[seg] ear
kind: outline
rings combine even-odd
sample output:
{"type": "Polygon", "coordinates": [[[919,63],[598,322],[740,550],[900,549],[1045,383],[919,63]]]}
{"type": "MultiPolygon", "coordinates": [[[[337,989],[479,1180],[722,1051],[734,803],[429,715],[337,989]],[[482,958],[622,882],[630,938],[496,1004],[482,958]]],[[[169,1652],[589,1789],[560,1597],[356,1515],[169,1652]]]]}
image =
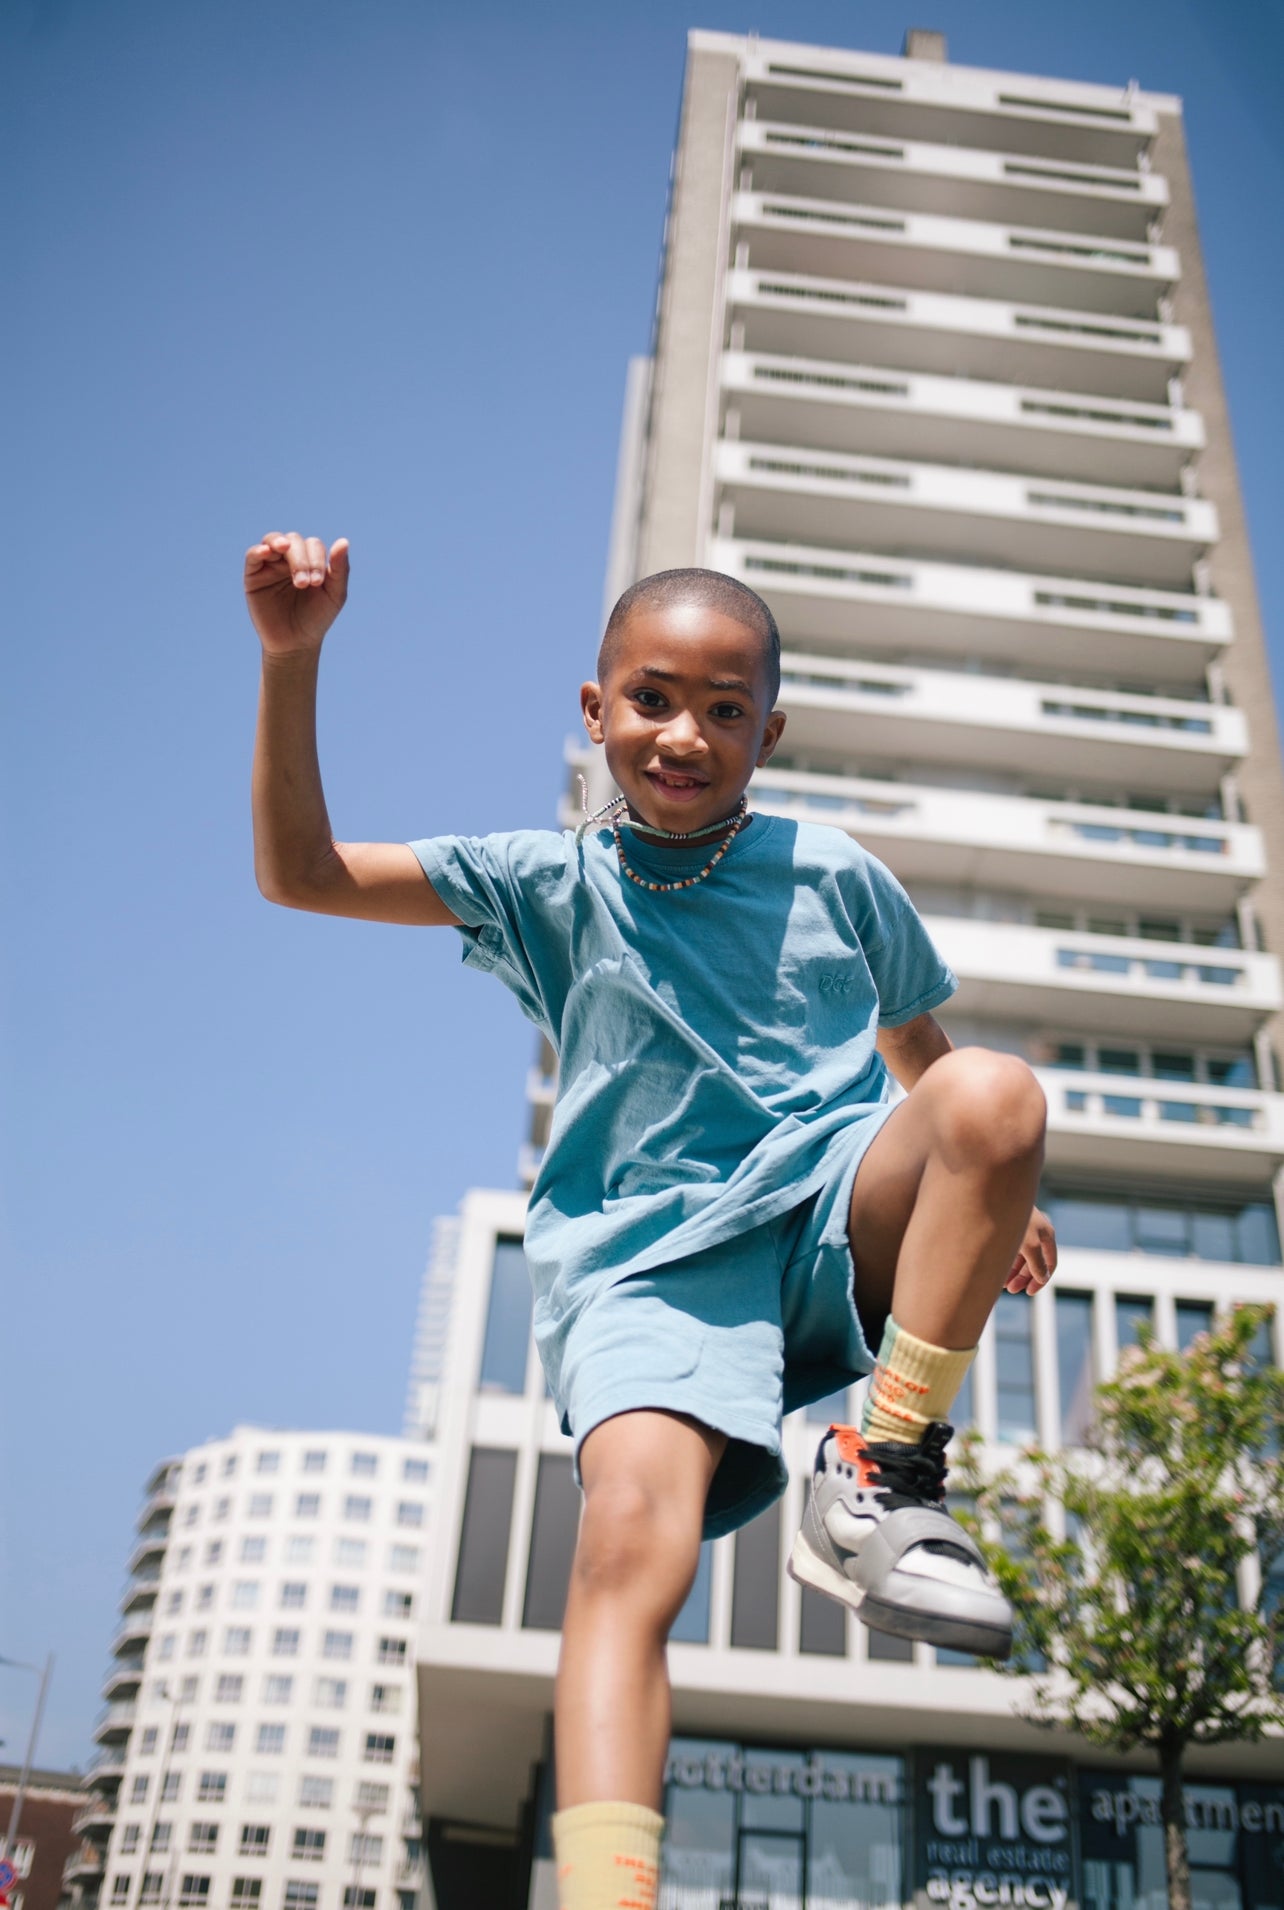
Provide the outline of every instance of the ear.
{"type": "Polygon", "coordinates": [[[604,742],[603,701],[601,687],[595,682],[585,682],[581,688],[580,696],[582,715],[585,728],[593,742],[600,745],[604,742]]]}
{"type": "Polygon", "coordinates": [[[777,709],[770,715],[765,726],[762,743],[756,761],[756,766],[761,767],[768,762],[775,750],[786,725],[786,713],[777,709]]]}

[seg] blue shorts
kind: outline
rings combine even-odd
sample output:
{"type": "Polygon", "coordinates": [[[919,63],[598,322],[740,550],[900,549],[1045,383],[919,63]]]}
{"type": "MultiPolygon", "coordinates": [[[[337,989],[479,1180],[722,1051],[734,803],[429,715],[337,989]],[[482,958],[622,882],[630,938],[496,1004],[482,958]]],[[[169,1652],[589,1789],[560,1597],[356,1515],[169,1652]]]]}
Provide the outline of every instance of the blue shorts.
{"type": "Polygon", "coordinates": [[[624,1412],[648,1408],[680,1412],[728,1435],[729,1443],[709,1489],[703,1537],[718,1537],[748,1522],[782,1493],[788,1477],[781,1450],[782,1415],[851,1384],[874,1367],[856,1312],[848,1227],[855,1173],[872,1133],[867,1130],[828,1183],[796,1207],[760,1227],[664,1266],[625,1278],[600,1292],[572,1326],[563,1349],[560,1378],[566,1419],[575,1441],[576,1470],[583,1441],[601,1422],[624,1412]]]}

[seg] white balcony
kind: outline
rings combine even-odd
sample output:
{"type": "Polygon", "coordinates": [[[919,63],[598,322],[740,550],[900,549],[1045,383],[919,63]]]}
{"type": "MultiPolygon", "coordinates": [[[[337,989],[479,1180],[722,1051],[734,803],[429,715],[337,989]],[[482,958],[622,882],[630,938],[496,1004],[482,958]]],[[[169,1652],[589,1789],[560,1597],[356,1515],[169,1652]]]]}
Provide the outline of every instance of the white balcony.
{"type": "Polygon", "coordinates": [[[1161,218],[1169,199],[1166,181],[1159,174],[1040,157],[821,129],[760,119],[739,122],[736,133],[742,189],[851,202],[1146,242],[1152,222],[1161,218]]]}
{"type": "Polygon", "coordinates": [[[1262,1184],[1284,1163],[1284,1096],[1255,1090],[1235,1090],[1182,1082],[1161,1082],[1146,1078],[1053,1069],[1035,1069],[1048,1101],[1047,1165],[1053,1169],[1108,1169],[1116,1174],[1187,1176],[1262,1184]]]}
{"type": "Polygon", "coordinates": [[[1209,661],[1233,638],[1228,606],[1216,598],[994,569],[786,542],[717,537],[706,546],[706,562],[743,580],[769,600],[788,643],[797,648],[865,657],[916,655],[977,657],[1027,668],[1065,669],[1067,657],[1085,674],[1180,688],[1202,684],[1209,661]]]}
{"type": "Polygon", "coordinates": [[[136,1720],[137,1704],[131,1701],[119,1701],[106,1703],[96,1720],[93,1735],[96,1742],[104,1744],[121,1741],[128,1736],[136,1720]]]}
{"type": "Polygon", "coordinates": [[[1252,825],[1197,821],[1130,810],[904,782],[769,767],[757,772],[751,785],[753,806],[758,810],[844,829],[890,866],[903,882],[929,881],[1137,906],[1214,912],[1227,910],[1266,872],[1260,834],[1252,825]]]}
{"type": "Polygon", "coordinates": [[[131,1697],[136,1693],[142,1679],[145,1659],[140,1655],[117,1658],[108,1671],[103,1683],[103,1694],[105,1698],[131,1697]]]}
{"type": "Polygon", "coordinates": [[[1004,299],[1153,320],[1181,274],[1178,255],[1172,248],[1096,236],[1079,237],[1046,230],[911,212],[898,214],[876,206],[839,206],[828,200],[737,191],[731,202],[731,219],[738,267],[895,284],[921,290],[1004,299]]]}
{"type": "Polygon", "coordinates": [[[1247,728],[1241,710],[1211,703],[1074,688],[1007,677],[922,668],[906,669],[789,651],[782,656],[781,704],[788,714],[787,748],[904,762],[924,761],[986,769],[1001,761],[1006,771],[1147,791],[1216,794],[1222,778],[1248,750],[1247,728]]]}
{"type": "Polygon", "coordinates": [[[1218,539],[1216,508],[1206,500],[899,460],[723,440],[715,447],[714,470],[719,489],[719,524],[723,534],[764,540],[821,542],[831,546],[1091,578],[1171,590],[1189,586],[1195,564],[1218,539]]]}
{"type": "Polygon", "coordinates": [[[1135,166],[1157,133],[1157,114],[1149,100],[1115,89],[943,64],[935,69],[928,63],[867,54],[852,54],[777,42],[764,46],[745,61],[746,93],[762,119],[936,141],[953,146],[1039,154],[1104,165],[1135,166]]]}
{"type": "Polygon", "coordinates": [[[75,1883],[83,1886],[101,1878],[103,1870],[104,1854],[100,1848],[88,1841],[84,1841],[69,1854],[65,1861],[61,1877],[65,1887],[75,1883]]]}
{"type": "Polygon", "coordinates": [[[728,274],[726,302],[750,350],[1000,381],[1010,379],[1042,387],[1155,403],[1166,400],[1169,384],[1189,363],[1192,351],[1188,330],[1176,325],[1010,302],[987,296],[967,297],[895,285],[854,282],[790,272],[772,273],[741,268],[728,274]]]}
{"type": "Polygon", "coordinates": [[[126,1763],[126,1751],[122,1746],[113,1745],[100,1748],[91,1755],[86,1769],[86,1781],[96,1787],[110,1790],[119,1783],[126,1763]]]}
{"type": "Polygon", "coordinates": [[[771,354],[730,352],[723,356],[720,372],[725,414],[735,417],[735,435],[759,442],[1043,475],[1095,483],[1179,492],[1184,468],[1205,444],[1203,421],[1195,411],[1013,384],[919,373],[895,373],[876,366],[771,354]]]}
{"type": "Polygon", "coordinates": [[[961,983],[947,1011],[981,1018],[1041,1022],[1084,1033],[1242,1045],[1284,1004],[1279,959],[1263,953],[1046,929],[1026,925],[926,913],[923,918],[930,934],[961,983]]]}
{"type": "Polygon", "coordinates": [[[146,1647],[152,1628],[152,1611],[148,1609],[131,1614],[122,1623],[112,1640],[110,1648],[114,1656],[128,1656],[146,1647]]]}
{"type": "Polygon", "coordinates": [[[113,1828],[116,1820],[115,1806],[101,1798],[92,1796],[73,1819],[72,1828],[74,1834],[93,1840],[104,1841],[113,1828]]]}
{"type": "Polygon", "coordinates": [[[127,1570],[131,1577],[145,1575],[144,1567],[159,1567],[168,1545],[168,1527],[157,1531],[147,1532],[138,1538],[127,1562],[127,1570]]]}

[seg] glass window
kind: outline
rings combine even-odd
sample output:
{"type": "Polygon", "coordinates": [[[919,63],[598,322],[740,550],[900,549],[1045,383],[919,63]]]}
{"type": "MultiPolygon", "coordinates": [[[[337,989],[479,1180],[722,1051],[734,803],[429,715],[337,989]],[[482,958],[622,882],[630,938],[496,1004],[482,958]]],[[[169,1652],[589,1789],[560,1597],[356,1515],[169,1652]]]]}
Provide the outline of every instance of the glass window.
{"type": "Polygon", "coordinates": [[[1035,1438],[1037,1429],[1032,1340],[1033,1307],[1025,1295],[1000,1293],[993,1317],[996,1364],[996,1428],[1001,1443],[1023,1444],[1035,1438]]]}
{"type": "Polygon", "coordinates": [[[246,1775],[244,1793],[246,1801],[272,1805],[277,1802],[280,1785],[279,1775],[273,1771],[251,1770],[246,1775]]]}
{"type": "Polygon", "coordinates": [[[211,1721],[207,1728],[206,1749],[215,1752],[232,1752],[235,1741],[235,1724],[211,1721]]]}
{"type": "Polygon", "coordinates": [[[266,1539],[261,1536],[251,1536],[243,1539],[241,1543],[240,1558],[243,1563],[257,1563],[262,1561],[266,1554],[266,1539]]]}
{"type": "Polygon", "coordinates": [[[319,1896],[319,1887],[314,1883],[305,1883],[290,1879],[285,1885],[283,1900],[283,1910],[316,1910],[319,1896]]]}
{"type": "Polygon", "coordinates": [[[277,1628],[273,1634],[272,1651],[273,1655],[293,1656],[298,1654],[301,1634],[296,1628],[277,1628]]]}
{"type": "Polygon", "coordinates": [[[1197,1336],[1212,1330],[1214,1309],[1211,1302],[1178,1300],[1175,1307],[1177,1344],[1179,1351],[1186,1351],[1197,1336]]]}
{"type": "Polygon", "coordinates": [[[1050,1065],[1059,1068],[1082,1070],[1086,1067],[1086,1051],[1083,1044],[1062,1042],[1055,1045],[1050,1065]]]}
{"type": "Polygon", "coordinates": [[[333,1728],[312,1727],[309,1733],[307,1755],[314,1757],[337,1757],[338,1753],[340,1735],[338,1730],[333,1728]]]}
{"type": "Polygon", "coordinates": [[[1233,1262],[1238,1258],[1235,1235],[1235,1219],[1232,1213],[1195,1213],[1190,1217],[1194,1256],[1202,1260],[1233,1262]]]}
{"type": "Polygon", "coordinates": [[[1098,1049],[1097,1070],[1102,1073],[1136,1075],[1140,1073],[1140,1057],[1138,1051],[1127,1049],[1102,1046],[1098,1049]]]}
{"type": "Polygon", "coordinates": [[[1281,1258],[1280,1243],[1273,1205],[1264,1202],[1247,1204],[1239,1213],[1236,1233],[1239,1261],[1246,1264],[1265,1265],[1279,1265],[1281,1258]]]}
{"type": "Polygon", "coordinates": [[[236,1877],[232,1881],[230,1901],[231,1910],[257,1910],[261,1900],[262,1882],[257,1878],[236,1877]]]}
{"type": "Polygon", "coordinates": [[[1231,1058],[1209,1058],[1206,1063],[1208,1081],[1214,1085],[1245,1088],[1254,1088],[1258,1085],[1255,1064],[1251,1053],[1231,1058]]]}
{"type": "Polygon", "coordinates": [[[1137,1296],[1117,1295],[1115,1301],[1115,1313],[1117,1344],[1120,1353],[1139,1344],[1141,1327],[1153,1330],[1153,1299],[1149,1296],[1137,1296]]]}
{"type": "Polygon", "coordinates": [[[387,1637],[380,1637],[377,1650],[377,1662],[382,1665],[401,1665],[406,1662],[407,1640],[387,1637]]]}
{"type": "Polygon", "coordinates": [[[323,1708],[341,1708],[346,1704],[347,1686],[346,1680],[320,1676],[315,1682],[314,1693],[314,1703],[323,1708]]]}
{"type": "Polygon", "coordinates": [[[780,1570],[780,1509],[778,1501],[735,1533],[734,1550],[731,1636],[732,1647],[773,1650],[777,1649],[780,1570]]]}
{"type": "Polygon", "coordinates": [[[482,1352],[479,1386],[482,1391],[519,1394],[524,1391],[531,1323],[532,1291],[521,1240],[504,1238],[496,1241],[487,1319],[482,1352]]]}
{"type": "Polygon", "coordinates": [[[1191,1081],[1195,1079],[1195,1056],[1190,1053],[1181,1053],[1155,1050],[1152,1054],[1152,1071],[1156,1078],[1191,1081]]]}
{"type": "Polygon", "coordinates": [[[329,1808],[332,1804],[334,1783],[332,1778],[307,1774],[301,1778],[299,1802],[301,1807],[318,1808],[329,1808]]]}
{"type": "Polygon", "coordinates": [[[233,1584],[231,1603],[234,1609],[253,1610],[258,1606],[259,1586],[256,1581],[238,1581],[233,1584]]]}
{"type": "Polygon", "coordinates": [[[274,1704],[285,1704],[291,1702],[292,1698],[293,1677],[289,1675],[269,1674],[264,1678],[263,1695],[263,1702],[274,1704]]]}
{"type": "Polygon", "coordinates": [[[384,1614],[398,1618],[409,1618],[413,1611],[413,1594],[403,1591],[389,1590],[385,1592],[383,1607],[384,1614]]]}
{"type": "Polygon", "coordinates": [[[1095,1379],[1093,1348],[1093,1296],[1089,1293],[1054,1289],[1061,1441],[1068,1445],[1083,1445],[1092,1416],[1092,1396],[1095,1379]]]}
{"type": "Polygon", "coordinates": [[[202,1906],[208,1903],[211,1881],[208,1875],[183,1874],[178,1898],[179,1906],[187,1907],[202,1906]]]}
{"type": "Polygon", "coordinates": [[[1142,1252],[1175,1257],[1186,1257],[1190,1250],[1190,1214],[1182,1207],[1141,1201],[1136,1204],[1133,1216],[1134,1243],[1142,1252]]]}
{"type": "Polygon", "coordinates": [[[430,1475],[430,1462],[425,1458],[406,1458],[403,1462],[403,1479],[407,1482],[426,1482],[430,1475]]]}
{"type": "Polygon", "coordinates": [[[570,1456],[544,1452],[539,1458],[522,1624],[527,1629],[560,1630],[578,1531],[581,1498],[574,1481],[570,1456]]]}
{"type": "Polygon", "coordinates": [[[354,1476],[374,1476],[377,1472],[378,1461],[376,1452],[360,1451],[352,1453],[350,1463],[350,1470],[354,1476]]]}
{"type": "Polygon", "coordinates": [[[368,1548],[367,1541],[348,1537],[340,1537],[335,1540],[334,1553],[334,1563],[339,1566],[365,1566],[368,1548]]]}
{"type": "MultiPolygon", "coordinates": [[[[868,1631],[866,1636],[867,1654],[871,1661],[879,1661],[912,1663],[914,1655],[912,1641],[888,1633],[868,1631]]],[[[967,1662],[974,1662],[969,1658],[967,1662]]]]}
{"type": "Polygon", "coordinates": [[[164,1852],[169,1850],[172,1838],[172,1825],[166,1822],[160,1822],[153,1825],[149,1848],[154,1852],[164,1852]]]}
{"type": "Polygon", "coordinates": [[[139,1845],[141,1833],[141,1827],[135,1823],[124,1827],[120,1847],[121,1854],[132,1854],[137,1851],[139,1845]]]}
{"type": "Polygon", "coordinates": [[[198,1783],[198,1802],[221,1802],[225,1798],[227,1779],[225,1773],[201,1772],[198,1783]]]}
{"type": "Polygon", "coordinates": [[[392,1545],[389,1551],[388,1569],[393,1572],[402,1573],[414,1573],[419,1570],[420,1560],[420,1552],[418,1547],[409,1545],[392,1545]]]}
{"type": "Polygon", "coordinates": [[[373,1503],[371,1497],[364,1495],[348,1494],[344,1502],[343,1515],[346,1519],[363,1522],[369,1521],[372,1515],[373,1503]]]}
{"type": "Polygon", "coordinates": [[[271,1828],[266,1825],[242,1824],[240,1831],[240,1855],[266,1855],[270,1846],[271,1828]]]}
{"type": "Polygon", "coordinates": [[[822,1595],[804,1585],[801,1589],[799,1647],[804,1654],[846,1656],[846,1609],[838,1602],[822,1595]]]}
{"type": "Polygon", "coordinates": [[[452,1608],[452,1621],[496,1625],[501,1621],[517,1456],[515,1451],[474,1447],[471,1454],[452,1608]]]}
{"type": "Polygon", "coordinates": [[[1061,1246],[1110,1251],[1128,1251],[1132,1245],[1128,1205],[1123,1200],[1075,1194],[1049,1193],[1043,1203],[1052,1219],[1061,1246]]]}
{"type": "Polygon", "coordinates": [[[666,1775],[665,1811],[664,1882],[673,1886],[672,1903],[716,1906],[734,1901],[734,1872],[736,1795],[726,1786],[729,1766],[740,1763],[740,1749],[731,1743],[672,1739],[666,1775]]]}
{"type": "Polygon", "coordinates": [[[147,1872],[143,1875],[140,1894],[140,1903],[159,1903],[163,1876],[162,1872],[147,1872]]]}
{"type": "Polygon", "coordinates": [[[902,1888],[902,1762],[895,1756],[848,1754],[827,1750],[812,1757],[824,1769],[819,1794],[811,1802],[807,1887],[809,1904],[878,1906],[899,1905],[908,1892],[902,1888]]]}
{"type": "Polygon", "coordinates": [[[419,1502],[403,1502],[398,1503],[395,1522],[401,1527],[422,1527],[424,1520],[424,1505],[419,1502]]]}
{"type": "Polygon", "coordinates": [[[250,1496],[248,1507],[248,1517],[271,1517],[273,1500],[271,1494],[263,1493],[257,1493],[250,1496]]]}
{"type": "Polygon", "coordinates": [[[280,1466],[280,1451],[260,1451],[256,1458],[256,1471],[261,1474],[277,1473],[280,1466]]]}
{"type": "Polygon", "coordinates": [[[950,1421],[956,1430],[964,1431],[974,1426],[976,1422],[975,1403],[975,1387],[974,1368],[970,1367],[964,1377],[950,1412],[950,1421]]]}
{"type": "Polygon", "coordinates": [[[282,1754],[285,1748],[286,1728],[283,1724],[261,1723],[258,1728],[255,1747],[257,1753],[273,1755],[282,1754]]]}
{"type": "Polygon", "coordinates": [[[356,1832],[351,1835],[349,1849],[349,1861],[356,1865],[370,1864],[375,1866],[383,1861],[383,1836],[376,1834],[356,1832]]]}
{"type": "Polygon", "coordinates": [[[224,1651],[226,1655],[247,1655],[251,1647],[251,1631],[248,1627],[235,1626],[226,1628],[224,1636],[224,1651]]]}
{"type": "Polygon", "coordinates": [[[295,1513],[296,1517],[311,1518],[320,1516],[321,1495],[316,1492],[303,1492],[296,1495],[295,1504],[295,1513]]]}
{"type": "Polygon", "coordinates": [[[364,1758],[368,1761],[383,1763],[392,1763],[395,1749],[395,1736],[381,1733],[367,1733],[365,1739],[364,1758]]]}
{"type": "Polygon", "coordinates": [[[190,1825],[188,1851],[212,1853],[216,1850],[219,1826],[215,1823],[195,1822],[190,1825]]]}
{"type": "Polygon", "coordinates": [[[326,1839],[326,1831],[307,1827],[295,1827],[293,1834],[291,1855],[294,1860],[320,1861],[324,1858],[326,1839]]]}
{"type": "Polygon", "coordinates": [[[669,1634],[672,1642],[707,1643],[709,1634],[712,1550],[711,1543],[707,1541],[701,1545],[695,1578],[691,1588],[669,1634]]]}
{"type": "Polygon", "coordinates": [[[279,1604],[284,1609],[301,1609],[306,1605],[307,1587],[306,1582],[282,1582],[279,1594],[279,1604]]]}
{"type": "Polygon", "coordinates": [[[311,1450],[303,1452],[302,1469],[306,1473],[320,1473],[325,1471],[326,1465],[326,1453],[322,1450],[311,1450]]]}
{"type": "Polygon", "coordinates": [[[359,1588],[355,1586],[335,1584],[331,1587],[330,1600],[330,1609],[339,1612],[356,1612],[359,1604],[359,1588]]]}
{"type": "Polygon", "coordinates": [[[386,1783],[366,1780],[362,1780],[357,1783],[354,1803],[357,1811],[380,1812],[387,1810],[390,1796],[390,1786],[386,1783]]]}
{"type": "Polygon", "coordinates": [[[326,1630],[323,1639],[323,1657],[333,1659],[349,1659],[352,1655],[354,1635],[351,1631],[326,1630]]]}
{"type": "Polygon", "coordinates": [[[140,1753],[144,1755],[154,1753],[158,1742],[159,1732],[157,1727],[148,1727],[143,1731],[140,1743],[140,1753]]]}

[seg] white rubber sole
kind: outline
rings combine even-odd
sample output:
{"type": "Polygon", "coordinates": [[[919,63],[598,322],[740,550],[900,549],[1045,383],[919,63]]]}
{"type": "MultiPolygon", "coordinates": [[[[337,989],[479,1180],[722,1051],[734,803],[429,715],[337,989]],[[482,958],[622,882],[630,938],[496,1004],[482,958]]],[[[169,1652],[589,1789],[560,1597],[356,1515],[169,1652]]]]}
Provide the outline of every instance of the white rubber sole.
{"type": "Polygon", "coordinates": [[[1012,1649],[1011,1628],[989,1626],[952,1615],[932,1615],[893,1606],[882,1600],[868,1599],[864,1591],[813,1552],[800,1530],[795,1539],[786,1568],[791,1578],[841,1603],[859,1615],[869,1629],[936,1646],[969,1652],[983,1657],[1006,1658],[1012,1649]]]}

